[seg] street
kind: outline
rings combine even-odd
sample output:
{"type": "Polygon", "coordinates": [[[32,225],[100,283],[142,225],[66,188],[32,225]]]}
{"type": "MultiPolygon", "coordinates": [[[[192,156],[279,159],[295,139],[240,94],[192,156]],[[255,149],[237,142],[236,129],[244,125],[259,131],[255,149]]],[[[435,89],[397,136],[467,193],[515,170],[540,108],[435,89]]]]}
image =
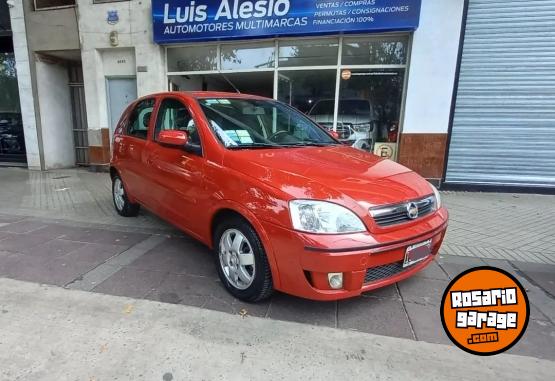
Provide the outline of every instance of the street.
{"type": "MultiPolygon", "coordinates": [[[[555,360],[555,226],[551,216],[555,208],[554,196],[445,192],[443,198],[451,214],[450,229],[438,259],[416,277],[353,299],[329,303],[308,301],[277,293],[268,302],[247,304],[230,297],[219,281],[211,254],[207,248],[145,211],[136,218],[121,218],[113,211],[108,175],[78,170],[39,172],[5,168],[0,171],[0,261],[2,325],[3,337],[0,358],[11,365],[3,370],[5,378],[57,379],[52,366],[74,352],[95,360],[83,369],[76,364],[61,367],[55,371],[77,379],[100,377],[125,351],[125,346],[148,353],[151,369],[139,357],[126,360],[134,379],[156,379],[169,371],[177,380],[188,376],[197,363],[183,361],[192,354],[200,334],[206,340],[205,349],[213,356],[215,342],[240,343],[226,352],[223,347],[217,353],[232,364],[244,367],[226,378],[239,378],[255,365],[273,377],[299,376],[339,375],[347,369],[354,374],[365,369],[377,377],[397,379],[417,365],[417,359],[432,356],[455,362],[452,369],[439,366],[435,377],[440,380],[455,374],[462,375],[469,359],[484,365],[493,376],[517,377],[516,364],[531,364],[541,360],[544,367],[529,375],[542,379],[555,360]],[[481,265],[492,265],[509,271],[525,286],[531,305],[531,317],[526,334],[508,353],[521,356],[513,360],[505,355],[486,358],[470,357],[455,347],[444,333],[439,316],[439,304],[444,290],[451,279],[464,270],[481,265]],[[275,334],[277,327],[288,339],[275,347],[285,357],[275,362],[263,360],[274,351],[250,346],[275,334]],[[319,349],[309,365],[302,350],[310,341],[319,349]],[[317,369],[313,364],[330,362],[330,357],[338,357],[337,368],[317,369]],[[389,362],[376,359],[376,352],[380,345],[389,362]],[[44,356],[49,342],[53,342],[51,362],[44,356]],[[245,321],[250,328],[250,338],[237,333],[245,328],[245,321]],[[412,360],[401,362],[400,346],[412,360]],[[39,346],[30,345],[35,334],[42,338],[39,346]],[[339,337],[341,354],[334,345],[333,337],[339,337]],[[169,358],[158,363],[153,359],[171,353],[169,358]],[[67,337],[58,342],[56,337],[67,330],[67,337]],[[373,343],[360,352],[364,341],[373,343]],[[113,338],[106,332],[118,332],[113,338]]],[[[205,378],[212,379],[225,373],[219,366],[206,368],[205,378]]],[[[205,361],[204,355],[197,352],[196,361],[205,361]]],[[[124,378],[129,370],[120,369],[124,378]]]]}

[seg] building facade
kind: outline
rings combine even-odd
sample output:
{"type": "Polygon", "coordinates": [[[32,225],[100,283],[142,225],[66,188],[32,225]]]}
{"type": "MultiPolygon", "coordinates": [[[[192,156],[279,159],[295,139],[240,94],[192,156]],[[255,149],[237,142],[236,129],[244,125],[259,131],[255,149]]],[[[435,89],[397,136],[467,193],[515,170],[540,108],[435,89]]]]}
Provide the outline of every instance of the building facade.
{"type": "Polygon", "coordinates": [[[20,41],[21,51],[15,53],[20,76],[19,91],[32,99],[22,110],[28,166],[36,170],[83,165],[101,167],[109,163],[111,132],[124,107],[133,99],[156,91],[209,90],[250,92],[283,101],[305,112],[327,129],[334,130],[345,143],[398,161],[433,181],[457,184],[514,185],[522,173],[521,186],[555,187],[555,135],[553,107],[555,88],[540,84],[542,75],[555,75],[549,52],[555,56],[555,47],[551,42],[555,16],[547,0],[545,9],[531,8],[517,2],[503,6],[483,0],[360,0],[352,1],[228,0],[206,1],[156,0],[109,1],[103,0],[22,0],[10,9],[12,23],[19,23],[13,41],[20,41]],[[527,35],[512,36],[505,17],[519,11],[522,25],[531,28],[527,35]],[[506,156],[520,153],[515,144],[522,144],[522,154],[509,165],[506,156]],[[515,117],[510,127],[503,117],[508,112],[515,117]],[[516,83],[513,76],[526,79],[526,73],[534,76],[516,83]],[[514,66],[531,63],[526,69],[514,66]],[[514,108],[522,104],[521,115],[514,108]],[[529,138],[514,142],[525,134],[529,138]],[[537,55],[525,57],[526,51],[537,55]],[[533,74],[538,64],[541,72],[533,74]]]}

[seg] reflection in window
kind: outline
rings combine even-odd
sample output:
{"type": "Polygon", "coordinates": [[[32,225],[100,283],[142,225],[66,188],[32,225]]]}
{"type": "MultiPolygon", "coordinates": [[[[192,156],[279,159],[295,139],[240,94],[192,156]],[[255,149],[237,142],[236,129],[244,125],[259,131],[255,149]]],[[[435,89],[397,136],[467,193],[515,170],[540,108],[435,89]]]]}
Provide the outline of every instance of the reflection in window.
{"type": "Polygon", "coordinates": [[[256,43],[252,44],[230,45],[221,45],[221,66],[223,70],[242,69],[274,68],[275,59],[275,48],[273,43],[256,43]]]}
{"type": "MultiPolygon", "coordinates": [[[[279,72],[278,91],[278,99],[296,108],[302,112],[307,112],[313,107],[315,103],[321,100],[331,100],[332,104],[335,96],[336,72],[335,68],[330,70],[288,70],[279,72]]],[[[320,120],[325,127],[329,126],[325,123],[333,123],[333,105],[331,112],[325,120],[320,120]]]]}
{"type": "Polygon", "coordinates": [[[168,72],[193,71],[217,70],[217,46],[196,46],[194,47],[168,48],[167,52],[168,72]]]}
{"type": "Polygon", "coordinates": [[[13,53],[0,53],[0,152],[0,161],[5,162],[26,162],[23,126],[20,110],[20,104],[17,78],[15,57],[13,53]]]}
{"type": "Polygon", "coordinates": [[[396,36],[394,37],[356,38],[345,38],[343,42],[342,59],[342,64],[347,65],[390,64],[406,64],[407,54],[408,36],[396,36]]]}
{"type": "Polygon", "coordinates": [[[341,78],[339,108],[337,124],[337,132],[341,138],[356,147],[372,151],[376,142],[396,143],[397,139],[404,80],[404,70],[362,69],[353,70],[347,79],[341,78]]]}
{"type": "Polygon", "coordinates": [[[321,40],[306,40],[284,41],[279,42],[279,67],[305,66],[337,65],[337,59],[339,43],[337,39],[323,39],[321,40]]]}

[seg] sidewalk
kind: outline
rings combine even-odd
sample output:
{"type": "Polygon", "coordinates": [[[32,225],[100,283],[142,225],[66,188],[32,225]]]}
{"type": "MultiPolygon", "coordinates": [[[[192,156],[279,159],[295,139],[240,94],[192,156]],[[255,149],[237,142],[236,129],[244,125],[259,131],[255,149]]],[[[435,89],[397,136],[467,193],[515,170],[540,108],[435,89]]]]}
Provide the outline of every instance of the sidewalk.
{"type": "MultiPolygon", "coordinates": [[[[544,264],[555,264],[555,196],[538,195],[452,192],[443,192],[442,197],[450,212],[450,225],[443,249],[443,254],[544,264]]],[[[130,219],[121,218],[114,212],[111,197],[111,185],[109,175],[102,173],[93,173],[83,170],[63,170],[44,172],[35,172],[17,168],[0,168],[0,213],[62,219],[81,222],[123,226],[139,230],[148,229],[174,231],[172,227],[150,214],[143,211],[138,218],[130,219]]]]}
{"type": "Polygon", "coordinates": [[[454,347],[435,344],[419,343],[409,340],[270,320],[247,316],[234,316],[196,308],[75,291],[4,279],[0,279],[0,378],[8,380],[162,380],[213,379],[236,380],[261,379],[279,380],[283,379],[440,380],[474,380],[478,378],[492,380],[549,380],[555,373],[555,362],[505,354],[489,357],[472,356],[454,347]]]}
{"type": "Polygon", "coordinates": [[[450,279],[466,269],[481,265],[492,265],[503,268],[515,275],[527,289],[532,306],[530,323],[525,336],[510,352],[555,361],[555,265],[545,263],[554,258],[554,253],[544,249],[541,258],[515,248],[519,256],[501,260],[495,245],[510,246],[510,241],[522,242],[520,230],[537,230],[536,238],[541,244],[555,236],[548,219],[555,196],[505,195],[470,193],[446,193],[444,199],[451,211],[451,231],[437,261],[414,278],[351,300],[327,303],[307,301],[277,293],[267,302],[255,305],[245,304],[231,297],[220,284],[210,252],[206,248],[150,214],[143,212],[139,218],[120,218],[113,212],[109,190],[109,180],[106,175],[74,170],[40,173],[9,169],[0,172],[0,277],[61,286],[72,289],[200,307],[236,315],[258,316],[272,321],[281,320],[377,334],[425,342],[451,345],[441,326],[438,310],[442,294],[450,279]],[[511,213],[516,216],[528,215],[528,227],[510,218],[511,213]],[[504,226],[506,238],[501,241],[492,233],[498,230],[498,224],[504,226]],[[451,254],[462,247],[469,249],[457,255],[451,254]]]}

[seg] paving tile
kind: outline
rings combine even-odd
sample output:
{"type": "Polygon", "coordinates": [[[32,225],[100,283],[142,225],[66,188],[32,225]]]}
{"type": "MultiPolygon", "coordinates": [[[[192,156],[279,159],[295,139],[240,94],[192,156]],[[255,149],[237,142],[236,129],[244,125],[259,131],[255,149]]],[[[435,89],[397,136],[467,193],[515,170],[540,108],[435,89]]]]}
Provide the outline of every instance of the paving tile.
{"type": "Polygon", "coordinates": [[[383,287],[373,290],[367,292],[362,294],[362,297],[371,297],[392,298],[400,298],[400,297],[396,284],[394,284],[384,287],[383,287]]]}
{"type": "Polygon", "coordinates": [[[16,222],[10,223],[1,227],[0,226],[0,231],[15,233],[29,233],[47,226],[48,225],[44,223],[31,220],[24,220],[16,222]]]}
{"type": "Polygon", "coordinates": [[[13,233],[3,232],[0,231],[0,241],[6,238],[14,236],[14,234],[13,233]]]}
{"type": "Polygon", "coordinates": [[[193,243],[186,239],[168,239],[161,244],[149,251],[129,265],[129,267],[146,270],[151,270],[164,271],[179,274],[183,274],[201,276],[205,276],[213,278],[217,278],[217,272],[212,253],[205,247],[199,244],[193,243]]]}
{"type": "Polygon", "coordinates": [[[92,290],[95,292],[104,293],[113,295],[130,297],[135,298],[142,298],[152,291],[164,281],[167,275],[168,274],[156,271],[147,271],[128,268],[123,268],[105,281],[101,283],[92,290]]]}
{"type": "Polygon", "coordinates": [[[449,276],[452,279],[461,273],[471,268],[477,267],[486,265],[482,259],[473,257],[451,256],[446,255],[438,259],[438,263],[441,267],[449,276]]]}
{"type": "Polygon", "coordinates": [[[25,251],[30,249],[36,246],[47,242],[52,239],[46,237],[40,236],[36,236],[32,234],[16,234],[0,240],[0,250],[16,252],[25,251]]]}
{"type": "Polygon", "coordinates": [[[453,345],[452,343],[445,333],[441,322],[439,306],[417,304],[409,302],[405,302],[404,305],[416,336],[417,340],[434,343],[453,345]]]}
{"type": "Polygon", "coordinates": [[[421,278],[413,277],[398,283],[399,290],[403,301],[410,302],[422,305],[429,305],[438,306],[440,305],[443,294],[449,283],[449,280],[441,280],[421,278]]]}
{"type": "Polygon", "coordinates": [[[246,318],[250,316],[261,317],[266,317],[270,307],[271,302],[268,300],[256,303],[246,303],[234,298],[230,293],[226,298],[219,297],[208,297],[206,301],[202,306],[204,308],[217,311],[224,312],[236,315],[240,315],[246,318]]]}
{"type": "Polygon", "coordinates": [[[90,228],[74,228],[74,227],[68,230],[60,237],[69,240],[90,243],[98,243],[118,245],[127,246],[131,246],[147,238],[149,236],[145,234],[125,232],[114,230],[109,230],[90,228]]]}
{"type": "Polygon", "coordinates": [[[48,259],[16,253],[14,253],[4,260],[0,266],[0,273],[4,276],[19,280],[63,286],[85,273],[95,267],[89,263],[79,262],[69,262],[58,259],[48,259]]]}
{"type": "Polygon", "coordinates": [[[18,216],[8,215],[4,214],[0,214],[0,223],[11,223],[21,221],[26,219],[28,217],[18,216]]]}
{"type": "Polygon", "coordinates": [[[506,353],[519,354],[517,355],[530,356],[555,361],[555,326],[548,322],[535,320],[530,320],[526,331],[520,341],[506,353]]]}
{"type": "Polygon", "coordinates": [[[413,339],[414,337],[401,300],[386,298],[354,298],[338,302],[338,328],[355,330],[382,335],[413,339]]]}
{"type": "Polygon", "coordinates": [[[235,300],[233,296],[229,295],[228,297],[223,298],[207,297],[202,307],[211,310],[218,311],[232,314],[236,314],[236,311],[233,305],[234,301],[235,300]]]}
{"type": "Polygon", "coordinates": [[[62,240],[57,239],[53,239],[44,243],[34,246],[30,248],[21,249],[20,251],[21,253],[44,258],[53,258],[60,257],[75,250],[81,249],[85,245],[84,243],[62,240]]]}
{"type": "Polygon", "coordinates": [[[52,239],[57,238],[61,238],[67,235],[76,234],[81,231],[79,228],[62,224],[48,224],[42,228],[38,229],[33,232],[33,235],[48,237],[52,239]]]}
{"type": "MultiPolygon", "coordinates": [[[[96,243],[80,243],[82,246],[64,255],[63,258],[69,260],[87,262],[99,264],[124,251],[128,248],[127,246],[96,243]]],[[[66,241],[70,243],[75,241],[66,241]]]]}
{"type": "Polygon", "coordinates": [[[168,274],[162,283],[146,296],[147,299],[171,303],[178,303],[200,307],[206,303],[210,297],[225,299],[228,295],[226,291],[219,281],[211,278],[194,276],[179,274],[168,274]]]}
{"type": "Polygon", "coordinates": [[[515,261],[511,263],[518,268],[528,279],[532,279],[534,283],[545,291],[552,296],[555,297],[555,265],[543,264],[517,262],[515,261]]]}
{"type": "Polygon", "coordinates": [[[432,261],[425,269],[421,271],[414,275],[414,277],[421,278],[433,279],[444,280],[448,280],[449,278],[447,274],[445,272],[439,265],[436,261],[432,261]]]}
{"type": "Polygon", "coordinates": [[[238,314],[249,316],[262,317],[262,318],[267,317],[271,303],[272,297],[270,299],[255,303],[247,303],[236,299],[232,305],[233,309],[233,313],[238,314]]]}
{"type": "Polygon", "coordinates": [[[277,293],[272,298],[270,308],[268,314],[270,318],[281,320],[291,321],[321,326],[336,327],[336,302],[323,302],[307,300],[290,296],[285,294],[277,293]]]}

